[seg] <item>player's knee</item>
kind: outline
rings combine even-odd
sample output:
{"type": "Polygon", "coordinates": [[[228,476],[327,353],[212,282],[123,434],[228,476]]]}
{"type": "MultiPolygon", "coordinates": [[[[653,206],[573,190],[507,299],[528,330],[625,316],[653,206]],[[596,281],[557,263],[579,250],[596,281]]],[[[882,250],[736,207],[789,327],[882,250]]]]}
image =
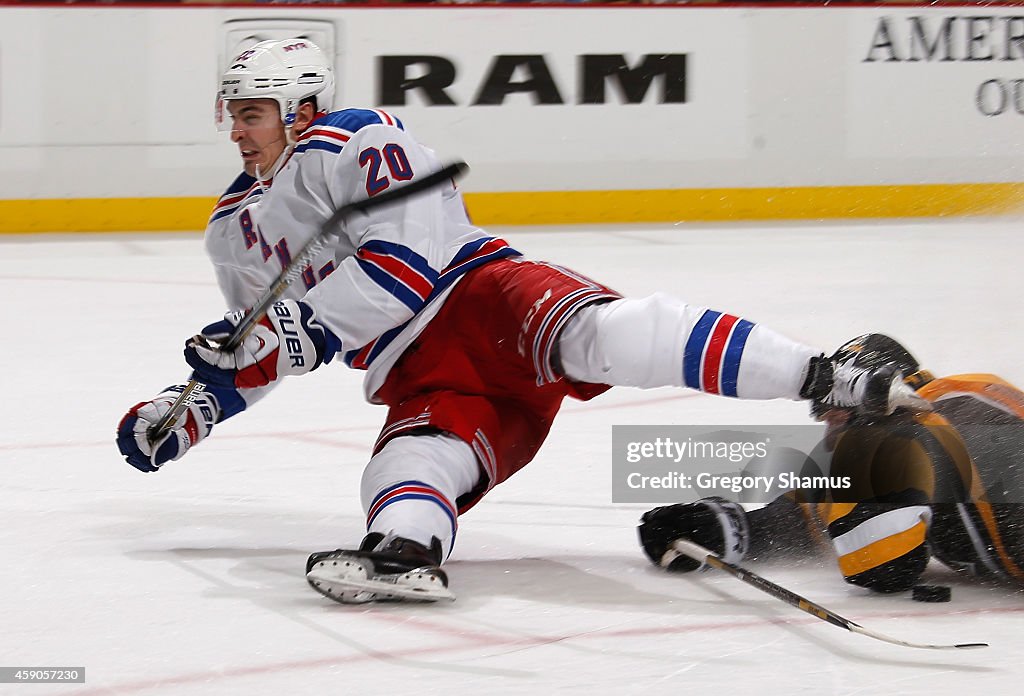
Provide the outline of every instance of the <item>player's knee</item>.
{"type": "Polygon", "coordinates": [[[560,365],[556,366],[565,376],[576,381],[626,386],[651,387],[679,382],[677,365],[681,350],[681,337],[685,332],[689,307],[677,299],[661,292],[639,299],[626,298],[588,306],[578,311],[559,338],[560,365]]]}

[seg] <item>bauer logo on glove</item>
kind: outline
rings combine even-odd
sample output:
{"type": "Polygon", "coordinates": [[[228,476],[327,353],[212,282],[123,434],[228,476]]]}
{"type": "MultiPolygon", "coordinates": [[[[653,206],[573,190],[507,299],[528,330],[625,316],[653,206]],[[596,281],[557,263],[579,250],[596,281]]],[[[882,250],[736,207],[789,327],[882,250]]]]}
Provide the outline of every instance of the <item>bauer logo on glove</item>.
{"type": "Polygon", "coordinates": [[[195,395],[188,407],[163,437],[155,442],[149,442],[148,429],[165,415],[174,401],[184,389],[184,385],[173,385],[150,401],[137,404],[128,411],[119,423],[117,433],[117,443],[119,450],[129,464],[144,472],[155,472],[166,462],[180,459],[193,446],[205,439],[219,418],[221,412],[217,399],[210,393],[200,393],[195,395]]]}
{"type": "Polygon", "coordinates": [[[254,388],[264,386],[286,375],[302,375],[329,361],[340,347],[340,342],[314,319],[314,311],[308,304],[291,300],[276,302],[235,350],[223,350],[217,346],[225,341],[244,316],[241,312],[227,313],[224,319],[204,328],[201,334],[185,342],[185,360],[195,371],[196,378],[216,385],[240,388],[254,388]]]}

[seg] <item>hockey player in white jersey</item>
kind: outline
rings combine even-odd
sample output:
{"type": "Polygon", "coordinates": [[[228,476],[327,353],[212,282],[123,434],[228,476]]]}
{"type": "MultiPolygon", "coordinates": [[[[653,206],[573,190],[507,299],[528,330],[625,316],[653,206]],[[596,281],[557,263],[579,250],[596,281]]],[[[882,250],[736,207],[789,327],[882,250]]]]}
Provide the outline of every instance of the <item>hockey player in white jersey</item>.
{"type": "Polygon", "coordinates": [[[368,532],[358,549],[314,553],[306,565],[311,587],[339,602],[451,597],[441,565],[453,548],[459,515],[535,457],[565,396],[587,400],[613,386],[653,387],[671,385],[747,399],[813,399],[882,414],[917,399],[892,370],[860,370],[825,359],[821,350],[794,342],[761,325],[660,294],[633,300],[567,269],[525,259],[506,242],[471,224],[454,183],[353,217],[236,350],[229,352],[216,347],[297,252],[339,207],[396,188],[441,169],[435,154],[409,136],[399,118],[379,110],[347,109],[332,112],[333,76],[329,62],[308,39],[263,42],[237,56],[221,79],[219,113],[238,148],[245,169],[215,206],[205,241],[229,313],[186,344],[186,360],[207,387],[160,441],[149,442],[146,429],[161,417],[182,387],[177,385],[130,409],[118,426],[118,447],[129,463],[143,471],[156,471],[208,436],[215,424],[244,411],[286,376],[302,375],[337,360],[365,372],[365,397],[390,409],[360,484],[368,532]]]}

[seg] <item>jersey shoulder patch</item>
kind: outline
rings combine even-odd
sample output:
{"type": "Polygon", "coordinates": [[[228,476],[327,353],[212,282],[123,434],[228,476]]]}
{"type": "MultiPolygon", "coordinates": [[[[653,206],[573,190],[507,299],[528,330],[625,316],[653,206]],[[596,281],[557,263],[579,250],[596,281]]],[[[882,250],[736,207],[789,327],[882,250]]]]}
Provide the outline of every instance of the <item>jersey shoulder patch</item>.
{"type": "Polygon", "coordinates": [[[211,222],[231,214],[246,197],[256,184],[256,179],[243,171],[232,183],[218,201],[210,218],[211,222]]]}
{"type": "Polygon", "coordinates": [[[243,171],[238,176],[227,189],[223,195],[222,198],[247,191],[257,180],[243,171]]]}
{"type": "Polygon", "coordinates": [[[314,121],[307,130],[300,135],[296,143],[295,152],[299,153],[316,149],[339,154],[344,146],[358,130],[367,126],[378,125],[392,126],[404,130],[404,126],[398,118],[384,111],[367,109],[345,109],[327,114],[314,121]]]}

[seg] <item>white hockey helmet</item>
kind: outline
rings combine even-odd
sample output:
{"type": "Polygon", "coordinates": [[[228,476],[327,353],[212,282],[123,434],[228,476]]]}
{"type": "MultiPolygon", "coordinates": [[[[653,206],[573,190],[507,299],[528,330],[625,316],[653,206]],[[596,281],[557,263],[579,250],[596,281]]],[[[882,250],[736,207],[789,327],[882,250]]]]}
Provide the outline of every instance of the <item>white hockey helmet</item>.
{"type": "Polygon", "coordinates": [[[287,39],[260,41],[233,59],[220,80],[216,112],[217,125],[220,130],[231,130],[231,119],[226,110],[226,102],[231,100],[268,98],[276,100],[280,104],[281,118],[285,126],[292,126],[300,101],[310,97],[316,97],[318,111],[330,111],[333,104],[334,82],[331,62],[316,45],[307,39],[287,39]]]}

